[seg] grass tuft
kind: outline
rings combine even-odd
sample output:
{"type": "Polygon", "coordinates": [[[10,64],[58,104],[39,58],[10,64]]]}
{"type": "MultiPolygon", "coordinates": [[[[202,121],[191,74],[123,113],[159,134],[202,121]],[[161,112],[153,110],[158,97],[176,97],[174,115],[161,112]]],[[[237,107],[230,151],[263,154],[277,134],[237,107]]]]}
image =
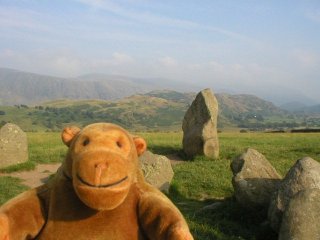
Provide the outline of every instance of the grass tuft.
{"type": "Polygon", "coordinates": [[[32,161],[28,161],[26,162],[10,166],[0,169],[0,172],[5,173],[10,173],[18,171],[29,171],[35,169],[36,165],[36,163],[32,161]]]}

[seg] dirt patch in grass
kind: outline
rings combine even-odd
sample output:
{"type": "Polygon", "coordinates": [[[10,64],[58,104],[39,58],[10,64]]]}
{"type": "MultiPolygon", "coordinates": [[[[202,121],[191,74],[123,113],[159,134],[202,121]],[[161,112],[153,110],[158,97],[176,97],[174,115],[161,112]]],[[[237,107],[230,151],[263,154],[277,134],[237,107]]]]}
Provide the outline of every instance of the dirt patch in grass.
{"type": "Polygon", "coordinates": [[[17,178],[22,180],[22,182],[21,183],[31,188],[33,188],[41,185],[47,181],[50,175],[56,173],[57,169],[60,167],[61,163],[57,163],[53,164],[38,164],[34,170],[28,171],[24,171],[9,173],[0,173],[0,176],[8,176],[17,178]]]}

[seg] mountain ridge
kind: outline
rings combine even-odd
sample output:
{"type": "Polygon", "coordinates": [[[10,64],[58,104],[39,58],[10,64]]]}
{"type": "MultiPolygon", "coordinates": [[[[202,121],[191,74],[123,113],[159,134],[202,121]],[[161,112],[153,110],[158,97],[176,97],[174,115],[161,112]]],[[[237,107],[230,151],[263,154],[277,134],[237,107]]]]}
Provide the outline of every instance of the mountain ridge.
{"type": "MultiPolygon", "coordinates": [[[[170,91],[180,92],[180,97],[184,98],[183,92],[190,92],[189,97],[195,92],[201,91],[200,87],[173,81],[168,79],[146,78],[126,77],[128,76],[101,74],[97,73],[87,74],[72,78],[65,78],[27,72],[14,69],[0,68],[0,105],[18,105],[22,104],[31,105],[38,105],[44,102],[59,99],[65,99],[88,100],[92,99],[113,100],[120,99],[137,94],[149,94],[149,96],[155,95],[159,90],[163,96],[165,90],[170,96],[170,91]]],[[[251,104],[251,108],[258,107],[262,103],[259,97],[251,94],[214,93],[221,96],[220,102],[223,106],[224,101],[228,101],[232,98],[233,105],[233,110],[228,113],[229,117],[233,118],[235,113],[246,104],[251,104]],[[251,99],[246,103],[241,103],[238,101],[246,101],[246,96],[251,99]]],[[[294,114],[320,114],[319,105],[309,106],[297,102],[281,105],[280,108],[294,114]]],[[[269,101],[264,107],[271,106],[269,101]]],[[[178,98],[177,93],[175,93],[175,98],[178,98]]],[[[178,99],[169,99],[173,101],[178,99]]],[[[273,110],[275,105],[273,103],[273,110]]]]}
{"type": "MultiPolygon", "coordinates": [[[[97,99],[110,100],[119,99],[133,94],[146,93],[156,89],[162,89],[168,86],[174,86],[179,84],[175,82],[163,79],[162,80],[151,78],[134,78],[116,75],[96,74],[89,74],[73,78],[64,78],[26,72],[13,69],[4,68],[0,68],[0,105],[38,104],[45,101],[64,98],[73,99],[97,99]]],[[[190,85],[187,84],[180,89],[190,90],[194,88],[190,85]]]]}

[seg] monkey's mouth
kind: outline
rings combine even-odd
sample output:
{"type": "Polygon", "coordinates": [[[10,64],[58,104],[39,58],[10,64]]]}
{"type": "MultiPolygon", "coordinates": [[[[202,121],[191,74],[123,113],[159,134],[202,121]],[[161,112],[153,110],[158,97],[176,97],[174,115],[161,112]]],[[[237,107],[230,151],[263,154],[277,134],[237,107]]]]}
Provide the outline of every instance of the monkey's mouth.
{"type": "Polygon", "coordinates": [[[123,178],[118,181],[108,184],[100,185],[94,185],[89,183],[84,180],[77,174],[77,177],[79,181],[85,185],[90,186],[88,187],[101,188],[107,188],[115,186],[120,184],[128,179],[128,176],[127,176],[123,178]]]}

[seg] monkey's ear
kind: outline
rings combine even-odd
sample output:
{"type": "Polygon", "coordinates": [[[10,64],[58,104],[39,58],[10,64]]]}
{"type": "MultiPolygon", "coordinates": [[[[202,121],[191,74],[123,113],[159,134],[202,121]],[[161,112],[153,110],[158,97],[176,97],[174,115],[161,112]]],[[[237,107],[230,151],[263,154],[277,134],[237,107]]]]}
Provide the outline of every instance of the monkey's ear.
{"type": "Polygon", "coordinates": [[[146,150],[147,146],[146,142],[143,138],[136,136],[134,136],[133,139],[137,152],[138,156],[141,156],[146,150]]]}
{"type": "Polygon", "coordinates": [[[65,127],[62,132],[61,135],[62,141],[63,141],[65,145],[69,147],[71,143],[73,138],[80,132],[80,128],[73,126],[69,126],[71,127],[65,127]]]}

